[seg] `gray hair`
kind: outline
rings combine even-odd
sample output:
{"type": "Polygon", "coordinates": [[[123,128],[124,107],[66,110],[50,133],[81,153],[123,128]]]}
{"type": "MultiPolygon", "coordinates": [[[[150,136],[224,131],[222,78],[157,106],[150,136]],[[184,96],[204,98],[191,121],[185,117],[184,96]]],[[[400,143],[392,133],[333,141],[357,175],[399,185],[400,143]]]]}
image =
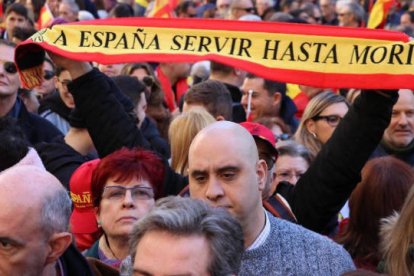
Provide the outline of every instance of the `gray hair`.
{"type": "Polygon", "coordinates": [[[359,4],[355,2],[350,2],[343,5],[347,7],[348,7],[350,12],[352,13],[356,21],[360,24],[365,23],[366,21],[366,14],[364,8],[359,4]]]}
{"type": "Polygon", "coordinates": [[[67,4],[70,8],[73,13],[78,14],[80,10],[80,8],[76,1],[74,0],[61,0],[61,3],[67,4]]]}
{"type": "Polygon", "coordinates": [[[175,235],[183,236],[194,235],[200,235],[206,238],[210,247],[211,260],[208,269],[210,275],[230,275],[237,274],[240,268],[242,254],[244,250],[244,246],[242,229],[238,221],[229,214],[226,210],[213,208],[201,201],[188,198],[174,197],[170,196],[157,201],[156,207],[136,224],[131,234],[130,245],[130,250],[132,265],[135,259],[136,251],[138,245],[140,241],[147,232],[154,231],[165,231],[175,235]]]}
{"type": "Polygon", "coordinates": [[[294,141],[286,141],[281,144],[282,145],[277,147],[279,153],[279,157],[285,155],[293,157],[300,157],[304,159],[308,164],[309,167],[311,163],[312,163],[314,159],[313,156],[307,148],[301,144],[298,143],[294,141]]]}
{"type": "Polygon", "coordinates": [[[62,188],[46,196],[45,196],[43,204],[41,209],[40,224],[41,227],[46,236],[46,237],[50,237],[53,233],[64,232],[68,231],[69,225],[69,221],[71,213],[71,206],[72,202],[67,192],[62,188]]]}

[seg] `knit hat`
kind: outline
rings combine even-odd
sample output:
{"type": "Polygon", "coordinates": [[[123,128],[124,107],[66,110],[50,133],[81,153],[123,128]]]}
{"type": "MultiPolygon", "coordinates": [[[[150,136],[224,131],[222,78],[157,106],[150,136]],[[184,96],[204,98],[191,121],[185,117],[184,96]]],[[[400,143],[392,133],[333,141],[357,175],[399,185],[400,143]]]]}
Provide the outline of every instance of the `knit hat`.
{"type": "Polygon", "coordinates": [[[251,135],[264,141],[270,146],[269,148],[273,152],[271,152],[277,159],[278,155],[278,152],[275,146],[277,141],[272,131],[263,125],[258,123],[252,122],[243,122],[239,124],[251,133],[251,135]]]}
{"type": "Polygon", "coordinates": [[[98,228],[96,220],[91,191],[91,185],[92,175],[100,160],[99,158],[82,164],[72,175],[69,182],[70,190],[70,194],[74,207],[74,209],[70,218],[71,231],[75,234],[81,234],[94,233],[98,231],[98,228]]]}

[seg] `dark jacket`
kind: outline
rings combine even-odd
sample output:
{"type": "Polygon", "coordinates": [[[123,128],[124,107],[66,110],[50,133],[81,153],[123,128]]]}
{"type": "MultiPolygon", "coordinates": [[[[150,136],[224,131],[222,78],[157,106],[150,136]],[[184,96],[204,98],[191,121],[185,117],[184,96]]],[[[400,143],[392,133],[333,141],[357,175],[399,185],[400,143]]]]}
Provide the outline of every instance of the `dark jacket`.
{"type": "Polygon", "coordinates": [[[45,119],[35,114],[28,112],[25,106],[18,97],[14,106],[11,112],[17,109],[16,116],[11,115],[12,117],[16,117],[26,136],[26,137],[31,144],[34,145],[41,142],[49,142],[54,138],[62,134],[55,126],[45,119]]]}
{"type": "Polygon", "coordinates": [[[71,244],[61,257],[60,256],[59,260],[62,266],[64,273],[63,275],[68,276],[92,276],[94,275],[87,261],[83,255],[77,250],[73,244],[71,244]]]}
{"type": "MultiPolygon", "coordinates": [[[[72,93],[74,97],[76,106],[87,127],[99,156],[101,158],[123,147],[131,148],[138,147],[146,149],[151,149],[150,145],[141,132],[136,126],[135,122],[128,115],[118,101],[114,93],[121,93],[112,80],[97,70],[95,69],[90,72],[72,81],[68,88],[72,93]]],[[[177,195],[188,183],[188,179],[174,172],[170,167],[166,159],[162,158],[164,162],[166,170],[166,175],[164,179],[163,192],[164,195],[177,195]]]]}
{"type": "Polygon", "coordinates": [[[402,149],[392,149],[389,147],[382,141],[381,142],[375,150],[371,157],[372,158],[385,156],[392,155],[392,156],[401,160],[412,166],[414,166],[414,139],[406,148],[402,149]]]}
{"type": "Polygon", "coordinates": [[[158,129],[155,123],[150,118],[146,117],[145,118],[140,128],[144,137],[150,144],[152,149],[153,149],[167,159],[170,158],[170,150],[169,146],[167,142],[164,138],[162,138],[158,129]]]}
{"type": "Polygon", "coordinates": [[[58,114],[60,116],[66,120],[69,121],[69,117],[71,110],[71,108],[67,107],[61,98],[59,92],[55,91],[40,102],[40,105],[38,110],[38,114],[41,114],[48,110],[58,114]]]}
{"type": "Polygon", "coordinates": [[[92,154],[84,156],[65,143],[63,136],[59,136],[52,141],[48,143],[40,143],[35,147],[46,169],[57,178],[58,178],[67,190],[69,190],[69,182],[70,178],[75,170],[81,165],[86,162],[94,159],[98,157],[92,154]]]}
{"type": "Polygon", "coordinates": [[[398,92],[388,92],[389,98],[370,91],[364,91],[357,99],[337,128],[330,139],[322,148],[315,160],[294,187],[279,184],[277,191],[288,201],[299,224],[311,230],[321,233],[346,202],[356,185],[360,182],[361,178],[360,174],[361,170],[380,141],[384,131],[390,122],[393,106],[398,98],[398,92]]]}
{"type": "Polygon", "coordinates": [[[280,109],[279,117],[289,126],[292,133],[294,133],[296,130],[299,124],[299,122],[295,115],[297,111],[297,108],[295,104],[291,98],[285,95],[282,96],[282,101],[280,109]]]}

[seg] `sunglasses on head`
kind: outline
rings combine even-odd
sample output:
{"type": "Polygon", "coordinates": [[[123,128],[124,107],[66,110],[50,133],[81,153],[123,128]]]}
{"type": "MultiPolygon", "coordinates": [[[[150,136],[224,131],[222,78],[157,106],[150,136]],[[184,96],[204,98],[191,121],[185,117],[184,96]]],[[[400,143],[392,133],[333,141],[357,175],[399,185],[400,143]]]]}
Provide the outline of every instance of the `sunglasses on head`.
{"type": "Polygon", "coordinates": [[[44,70],[44,73],[43,77],[45,80],[49,80],[53,78],[55,75],[54,71],[46,70],[44,70]]]}
{"type": "Polygon", "coordinates": [[[4,62],[3,65],[4,70],[8,73],[10,74],[14,74],[17,73],[17,68],[15,64],[13,63],[15,62],[4,62]]]}

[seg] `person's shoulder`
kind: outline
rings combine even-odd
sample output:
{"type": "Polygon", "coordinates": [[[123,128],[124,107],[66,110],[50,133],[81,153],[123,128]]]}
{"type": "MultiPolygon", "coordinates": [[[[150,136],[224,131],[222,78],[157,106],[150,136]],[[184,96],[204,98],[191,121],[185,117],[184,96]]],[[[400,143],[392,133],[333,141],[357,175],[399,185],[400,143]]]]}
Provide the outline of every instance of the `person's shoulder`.
{"type": "Polygon", "coordinates": [[[311,250],[325,256],[331,255],[333,257],[337,256],[343,258],[348,258],[350,259],[349,255],[342,246],[336,243],[329,238],[307,229],[301,226],[278,218],[273,217],[269,218],[271,223],[271,234],[280,236],[278,238],[281,244],[284,244],[292,248],[302,248],[306,250],[311,250]]]}

